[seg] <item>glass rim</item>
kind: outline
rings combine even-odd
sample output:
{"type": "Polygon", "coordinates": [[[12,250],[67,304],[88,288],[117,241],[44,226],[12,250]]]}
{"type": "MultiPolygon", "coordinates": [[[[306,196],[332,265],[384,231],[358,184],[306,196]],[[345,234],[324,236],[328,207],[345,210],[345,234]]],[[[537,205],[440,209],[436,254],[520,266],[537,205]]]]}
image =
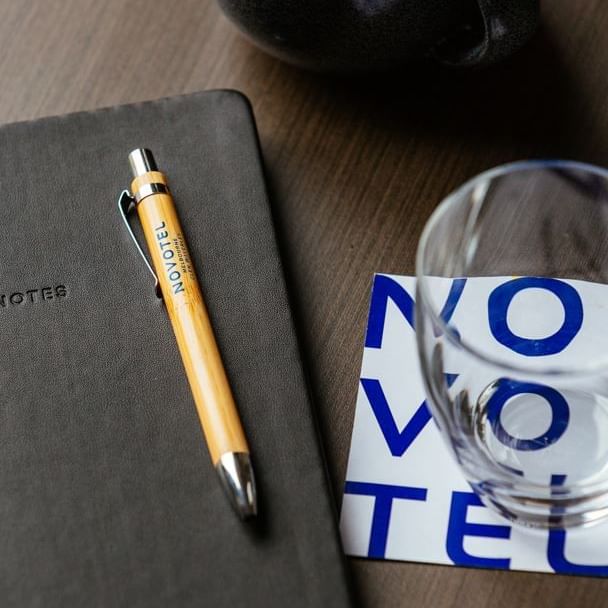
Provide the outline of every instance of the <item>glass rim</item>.
{"type": "MultiPolygon", "coordinates": [[[[592,374],[604,370],[608,370],[608,355],[593,363],[583,366],[572,366],[566,367],[552,366],[532,368],[524,364],[519,365],[484,352],[459,335],[451,325],[443,320],[430,297],[427,278],[432,275],[427,275],[422,271],[425,260],[425,254],[430,236],[434,229],[448,211],[462,200],[464,194],[471,191],[481,183],[496,179],[501,176],[527,170],[537,170],[542,168],[573,169],[600,176],[608,182],[608,169],[577,161],[554,159],[538,159],[512,162],[500,165],[480,173],[468,180],[441,200],[426,221],[417,246],[415,263],[417,300],[420,298],[433,322],[447,335],[449,340],[469,354],[483,362],[526,376],[571,376],[592,374]]],[[[416,302],[416,310],[420,310],[419,302],[416,302]]]]}

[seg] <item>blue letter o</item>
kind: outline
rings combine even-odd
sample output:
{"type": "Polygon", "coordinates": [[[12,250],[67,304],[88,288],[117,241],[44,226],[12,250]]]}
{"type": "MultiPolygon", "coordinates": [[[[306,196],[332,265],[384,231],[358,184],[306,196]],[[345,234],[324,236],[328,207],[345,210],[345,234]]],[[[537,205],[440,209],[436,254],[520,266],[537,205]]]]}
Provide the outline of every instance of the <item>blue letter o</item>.
{"type": "Polygon", "coordinates": [[[571,285],[556,279],[540,277],[523,277],[503,283],[493,290],[488,299],[488,316],[491,333],[497,341],[519,354],[527,356],[544,356],[558,353],[565,349],[580,330],[583,320],[583,307],[581,299],[577,291],[571,285]],[[532,339],[515,335],[507,325],[507,314],[509,306],[514,296],[519,292],[529,288],[535,288],[547,290],[554,294],[560,301],[564,309],[564,321],[562,325],[553,335],[540,339],[532,339]]]}
{"type": "Polygon", "coordinates": [[[567,429],[570,415],[569,407],[563,396],[556,390],[545,385],[519,382],[512,380],[502,379],[498,384],[497,388],[488,401],[488,420],[495,435],[500,442],[506,446],[521,451],[533,451],[543,449],[558,441],[567,429]],[[549,403],[552,411],[552,419],[549,428],[541,435],[532,439],[521,439],[514,437],[505,430],[500,421],[501,412],[507,401],[513,396],[526,393],[535,394],[541,396],[549,403]]]}

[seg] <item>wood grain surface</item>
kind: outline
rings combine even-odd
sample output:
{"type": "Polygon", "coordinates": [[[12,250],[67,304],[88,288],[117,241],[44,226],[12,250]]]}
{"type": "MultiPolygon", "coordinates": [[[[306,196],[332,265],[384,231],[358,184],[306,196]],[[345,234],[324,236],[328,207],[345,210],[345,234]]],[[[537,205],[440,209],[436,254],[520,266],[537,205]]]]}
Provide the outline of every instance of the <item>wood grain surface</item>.
{"type": "MultiPolygon", "coordinates": [[[[252,47],[221,14],[212,0],[0,0],[0,123],[214,88],[237,88],[250,97],[256,113],[293,304],[310,373],[334,489],[340,500],[351,432],[371,278],[373,272],[413,273],[415,246],[425,220],[441,199],[464,180],[494,165],[521,158],[562,157],[608,165],[608,3],[602,0],[543,0],[543,27],[533,42],[515,58],[491,70],[471,74],[407,69],[380,77],[346,78],[308,73],[283,64],[252,47]]],[[[350,560],[353,582],[362,606],[505,607],[608,606],[608,580],[356,560],[350,560]]]]}

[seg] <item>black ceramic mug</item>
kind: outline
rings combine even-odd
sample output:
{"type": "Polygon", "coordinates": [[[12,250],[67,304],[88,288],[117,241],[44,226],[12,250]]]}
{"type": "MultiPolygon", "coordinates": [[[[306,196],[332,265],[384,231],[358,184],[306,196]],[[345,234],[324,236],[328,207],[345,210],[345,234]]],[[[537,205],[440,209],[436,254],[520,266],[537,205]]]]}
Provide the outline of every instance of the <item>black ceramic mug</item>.
{"type": "Polygon", "coordinates": [[[540,0],[218,0],[224,12],[257,44],[278,57],[303,66],[325,70],[360,71],[391,68],[430,56],[452,66],[473,66],[489,64],[508,56],[526,42],[537,28],[540,0]]]}

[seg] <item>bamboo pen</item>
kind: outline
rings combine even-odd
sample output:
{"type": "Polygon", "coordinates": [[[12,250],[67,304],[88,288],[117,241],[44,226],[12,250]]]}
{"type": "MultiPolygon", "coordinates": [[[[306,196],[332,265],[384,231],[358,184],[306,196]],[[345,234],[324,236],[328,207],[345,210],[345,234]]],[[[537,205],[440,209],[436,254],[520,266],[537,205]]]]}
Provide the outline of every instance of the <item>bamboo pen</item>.
{"type": "Polygon", "coordinates": [[[158,171],[152,153],[145,149],[136,149],[129,154],[129,161],[134,178],[131,185],[131,190],[160,288],[174,332],[211,458],[230,500],[240,517],[245,519],[257,514],[257,507],[255,483],[248,446],[232,393],[178,217],[164,174],[158,171]]]}

